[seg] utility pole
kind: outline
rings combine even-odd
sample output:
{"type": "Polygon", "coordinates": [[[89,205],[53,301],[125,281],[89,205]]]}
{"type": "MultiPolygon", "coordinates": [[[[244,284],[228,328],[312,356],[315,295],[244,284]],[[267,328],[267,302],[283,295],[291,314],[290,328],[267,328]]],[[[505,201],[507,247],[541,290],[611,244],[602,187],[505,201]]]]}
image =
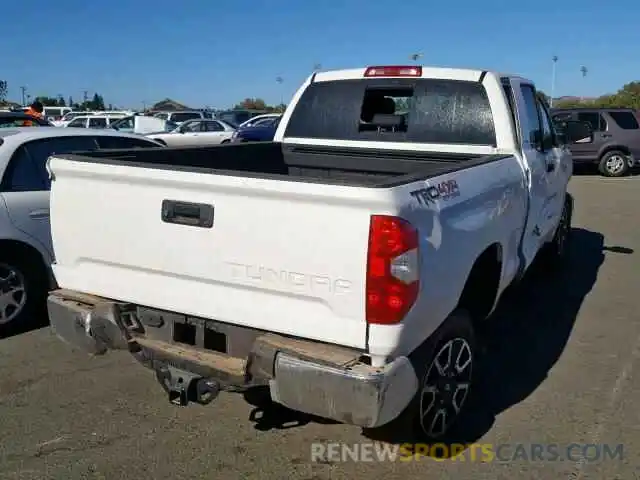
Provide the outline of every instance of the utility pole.
{"type": "Polygon", "coordinates": [[[20,87],[22,99],[22,105],[23,107],[26,106],[26,95],[27,89],[24,85],[20,87]]]}
{"type": "Polygon", "coordinates": [[[88,92],[89,91],[85,90],[83,92],[83,101],[86,103],[88,100],[88,92]]]}
{"type": "Polygon", "coordinates": [[[281,96],[281,100],[280,105],[284,105],[284,96],[282,92],[282,85],[284,81],[283,77],[279,76],[277,78],[276,76],[276,81],[280,86],[281,93],[280,91],[281,96]]]}
{"type": "Polygon", "coordinates": [[[550,108],[553,108],[553,104],[555,96],[556,71],[556,65],[559,57],[554,55],[552,58],[552,72],[551,85],[551,89],[550,108]]]}
{"type": "MultiPolygon", "coordinates": [[[[588,71],[587,67],[585,66],[581,66],[580,70],[584,81],[586,84],[586,78],[588,71]]],[[[581,95],[581,104],[584,100],[584,95],[581,95]]],[[[584,91],[583,92],[584,94],[584,91]]]]}

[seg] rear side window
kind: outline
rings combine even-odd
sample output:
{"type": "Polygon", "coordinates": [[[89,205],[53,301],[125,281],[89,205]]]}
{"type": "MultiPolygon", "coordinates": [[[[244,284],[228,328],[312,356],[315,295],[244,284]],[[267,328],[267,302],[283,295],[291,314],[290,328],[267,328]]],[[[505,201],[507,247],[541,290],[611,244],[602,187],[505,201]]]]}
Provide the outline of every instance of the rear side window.
{"type": "Polygon", "coordinates": [[[594,131],[607,131],[607,125],[605,120],[603,116],[598,112],[578,112],[578,121],[583,122],[589,123],[594,131]]]}
{"type": "Polygon", "coordinates": [[[26,191],[49,190],[50,182],[46,168],[47,159],[54,154],[61,154],[79,151],[95,150],[97,145],[93,138],[87,136],[73,137],[64,136],[32,141],[19,148],[11,159],[3,179],[3,190],[8,191],[26,191]]]}
{"type": "Polygon", "coordinates": [[[85,118],[77,118],[68,123],[68,127],[70,127],[85,128],[87,119],[85,118]]]}
{"type": "Polygon", "coordinates": [[[107,119],[103,117],[98,117],[96,118],[89,118],[89,128],[106,128],[107,126],[107,119]]]}
{"type": "Polygon", "coordinates": [[[632,112],[626,111],[611,111],[608,112],[610,116],[621,129],[628,130],[635,130],[639,129],[639,125],[637,120],[635,116],[632,112]]]}
{"type": "Polygon", "coordinates": [[[25,147],[21,146],[16,151],[11,159],[2,182],[2,190],[6,192],[15,192],[38,191],[47,190],[47,184],[46,177],[42,176],[40,171],[29,156],[25,147]]]}
{"type": "Polygon", "coordinates": [[[309,86],[294,109],[285,133],[286,137],[393,142],[488,145],[496,145],[495,127],[489,101],[484,87],[478,82],[431,79],[372,79],[368,80],[348,80],[314,83],[309,86]]]}

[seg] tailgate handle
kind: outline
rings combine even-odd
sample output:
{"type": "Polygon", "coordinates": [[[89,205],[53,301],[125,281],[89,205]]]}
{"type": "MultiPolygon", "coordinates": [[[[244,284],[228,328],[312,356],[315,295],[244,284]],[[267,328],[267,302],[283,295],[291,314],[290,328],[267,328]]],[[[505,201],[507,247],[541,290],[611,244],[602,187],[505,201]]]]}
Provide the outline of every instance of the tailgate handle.
{"type": "Polygon", "coordinates": [[[166,223],[178,224],[206,228],[212,228],[214,216],[214,207],[208,204],[192,203],[165,199],[162,203],[162,209],[161,213],[162,221],[166,223]]]}

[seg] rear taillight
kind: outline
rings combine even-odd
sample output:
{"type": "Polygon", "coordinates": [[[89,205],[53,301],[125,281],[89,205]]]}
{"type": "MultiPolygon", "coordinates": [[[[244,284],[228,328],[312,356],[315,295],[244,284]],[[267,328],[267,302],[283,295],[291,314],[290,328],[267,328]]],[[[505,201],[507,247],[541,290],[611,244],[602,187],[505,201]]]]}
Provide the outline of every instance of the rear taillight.
{"type": "Polygon", "coordinates": [[[372,215],[370,225],[367,265],[366,294],[366,321],[371,324],[395,324],[401,321],[416,301],[419,288],[419,240],[417,230],[406,220],[394,216],[372,215]]]}

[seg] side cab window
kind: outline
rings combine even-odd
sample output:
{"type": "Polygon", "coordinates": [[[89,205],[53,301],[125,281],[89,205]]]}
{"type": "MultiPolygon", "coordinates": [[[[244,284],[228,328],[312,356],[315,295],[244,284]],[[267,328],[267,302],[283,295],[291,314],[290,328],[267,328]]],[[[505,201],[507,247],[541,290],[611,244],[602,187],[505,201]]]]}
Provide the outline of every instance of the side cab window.
{"type": "Polygon", "coordinates": [[[541,121],[542,130],[541,143],[543,151],[547,151],[551,149],[556,146],[556,138],[554,128],[548,112],[546,107],[540,99],[541,98],[537,98],[537,102],[538,114],[541,121]]]}
{"type": "Polygon", "coordinates": [[[539,117],[538,101],[536,93],[532,85],[522,84],[520,88],[524,104],[525,110],[522,115],[523,131],[523,142],[529,144],[531,148],[540,150],[542,142],[543,128],[540,116],[539,117]]]}

